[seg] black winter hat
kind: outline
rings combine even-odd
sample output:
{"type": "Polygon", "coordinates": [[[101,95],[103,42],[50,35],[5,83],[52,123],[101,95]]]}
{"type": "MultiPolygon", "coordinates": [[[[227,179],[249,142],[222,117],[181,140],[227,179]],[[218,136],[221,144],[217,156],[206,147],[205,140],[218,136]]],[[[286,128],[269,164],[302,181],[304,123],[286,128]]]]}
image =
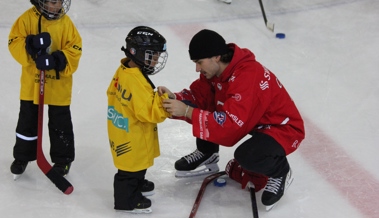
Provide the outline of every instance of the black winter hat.
{"type": "Polygon", "coordinates": [[[226,54],[228,50],[228,47],[223,37],[217,33],[211,30],[204,29],[199,32],[193,36],[189,45],[189,51],[190,59],[192,60],[196,60],[205,58],[209,58],[215,56],[226,54]]]}

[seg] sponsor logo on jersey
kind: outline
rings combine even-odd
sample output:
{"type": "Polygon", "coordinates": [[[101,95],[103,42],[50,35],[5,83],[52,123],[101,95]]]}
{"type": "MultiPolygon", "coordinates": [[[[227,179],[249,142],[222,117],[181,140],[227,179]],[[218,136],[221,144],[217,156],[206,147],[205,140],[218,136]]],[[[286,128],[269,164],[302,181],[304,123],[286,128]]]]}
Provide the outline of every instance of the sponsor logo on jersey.
{"type": "Polygon", "coordinates": [[[261,89],[264,90],[269,88],[269,84],[268,82],[270,79],[270,71],[266,68],[264,66],[264,77],[268,80],[266,81],[261,81],[260,84],[259,83],[261,89]]]}
{"type": "Polygon", "coordinates": [[[226,119],[226,114],[223,112],[219,112],[215,111],[213,114],[213,116],[215,120],[219,125],[223,125],[225,123],[226,119]]]}
{"type": "Polygon", "coordinates": [[[228,111],[225,112],[229,115],[229,116],[238,126],[242,127],[244,124],[244,122],[237,117],[237,116],[233,114],[228,111]]]}
{"type": "Polygon", "coordinates": [[[114,79],[113,79],[115,83],[116,88],[119,94],[120,92],[121,96],[120,97],[125,100],[130,101],[131,101],[132,95],[132,93],[129,93],[125,88],[124,89],[122,85],[118,83],[118,78],[114,79]]]}
{"type": "Polygon", "coordinates": [[[114,145],[114,142],[112,141],[110,141],[110,145],[112,150],[115,152],[117,157],[122,155],[132,150],[131,147],[132,146],[127,145],[131,142],[127,142],[123,144],[119,145],[114,145]]]}
{"type": "Polygon", "coordinates": [[[117,128],[125,130],[127,132],[129,132],[129,125],[128,118],[123,117],[123,115],[115,110],[114,106],[108,106],[108,110],[107,119],[111,121],[113,125],[117,128]]]}
{"type": "Polygon", "coordinates": [[[222,90],[222,86],[219,82],[217,85],[217,88],[220,90],[222,90]]]}
{"type": "Polygon", "coordinates": [[[234,74],[229,78],[228,82],[234,82],[236,77],[235,78],[234,74]]]}
{"type": "Polygon", "coordinates": [[[231,97],[237,101],[240,101],[242,98],[242,96],[238,93],[233,96],[231,97]]]}
{"type": "Polygon", "coordinates": [[[292,145],[293,148],[298,148],[299,144],[299,141],[297,140],[295,140],[292,145]]]}
{"type": "Polygon", "coordinates": [[[259,83],[261,89],[264,90],[268,88],[269,88],[269,84],[268,81],[261,81],[260,84],[259,83]]]}

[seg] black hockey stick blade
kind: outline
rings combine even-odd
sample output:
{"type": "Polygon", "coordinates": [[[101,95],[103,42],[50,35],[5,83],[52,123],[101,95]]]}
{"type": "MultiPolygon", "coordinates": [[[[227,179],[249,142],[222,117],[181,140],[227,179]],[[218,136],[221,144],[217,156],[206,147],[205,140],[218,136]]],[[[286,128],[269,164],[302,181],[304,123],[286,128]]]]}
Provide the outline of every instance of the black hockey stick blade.
{"type": "MultiPolygon", "coordinates": [[[[63,193],[68,195],[72,193],[74,189],[70,182],[68,182],[65,178],[52,168],[52,167],[47,161],[44,155],[40,144],[37,148],[37,164],[38,166],[45,175],[54,183],[57,188],[63,192],[63,193]]],[[[42,139],[37,139],[37,141],[41,140],[42,139]]]]}
{"type": "Polygon", "coordinates": [[[52,168],[51,169],[51,170],[47,172],[46,176],[55,184],[55,186],[65,194],[68,195],[72,193],[74,189],[70,182],[69,182],[61,175],[52,168]]]}
{"type": "Polygon", "coordinates": [[[204,179],[199,191],[196,199],[192,208],[189,218],[194,218],[200,205],[202,198],[208,184],[215,179],[221,176],[226,174],[226,172],[225,171],[221,171],[217,173],[215,173],[210,175],[205,178],[204,179]]]}
{"type": "Polygon", "coordinates": [[[248,185],[250,191],[250,195],[252,207],[253,218],[259,218],[257,205],[255,192],[255,188],[254,183],[253,185],[250,181],[248,185]]]}

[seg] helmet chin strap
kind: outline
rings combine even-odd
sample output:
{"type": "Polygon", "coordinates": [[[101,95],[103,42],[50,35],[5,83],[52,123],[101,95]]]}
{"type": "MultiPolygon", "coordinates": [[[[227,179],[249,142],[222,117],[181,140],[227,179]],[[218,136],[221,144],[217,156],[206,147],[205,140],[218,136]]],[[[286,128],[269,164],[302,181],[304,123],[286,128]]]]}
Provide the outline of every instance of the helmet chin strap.
{"type": "Polygon", "coordinates": [[[41,33],[41,24],[42,14],[41,12],[39,17],[38,24],[38,32],[41,33]]]}
{"type": "Polygon", "coordinates": [[[155,86],[146,73],[147,72],[143,72],[146,70],[142,70],[142,73],[143,75],[149,83],[153,89],[153,91],[156,87],[155,86]]]}

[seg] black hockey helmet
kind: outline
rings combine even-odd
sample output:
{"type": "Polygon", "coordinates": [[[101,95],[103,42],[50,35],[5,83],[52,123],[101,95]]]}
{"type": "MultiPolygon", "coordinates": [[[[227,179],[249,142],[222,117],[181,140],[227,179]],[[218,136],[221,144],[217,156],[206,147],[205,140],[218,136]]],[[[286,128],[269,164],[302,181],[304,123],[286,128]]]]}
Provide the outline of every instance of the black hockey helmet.
{"type": "Polygon", "coordinates": [[[51,20],[55,20],[59,19],[63,16],[69,11],[71,3],[71,0],[30,0],[31,3],[37,7],[37,8],[46,19],[51,20]]]}
{"type": "Polygon", "coordinates": [[[124,51],[126,56],[132,60],[138,65],[140,66],[142,71],[147,74],[152,75],[157,73],[164,68],[167,60],[168,55],[166,49],[166,39],[159,33],[155,30],[149,27],[145,26],[138,26],[131,30],[128,34],[125,40],[126,42],[126,47],[122,46],[121,50],[124,51]]]}

